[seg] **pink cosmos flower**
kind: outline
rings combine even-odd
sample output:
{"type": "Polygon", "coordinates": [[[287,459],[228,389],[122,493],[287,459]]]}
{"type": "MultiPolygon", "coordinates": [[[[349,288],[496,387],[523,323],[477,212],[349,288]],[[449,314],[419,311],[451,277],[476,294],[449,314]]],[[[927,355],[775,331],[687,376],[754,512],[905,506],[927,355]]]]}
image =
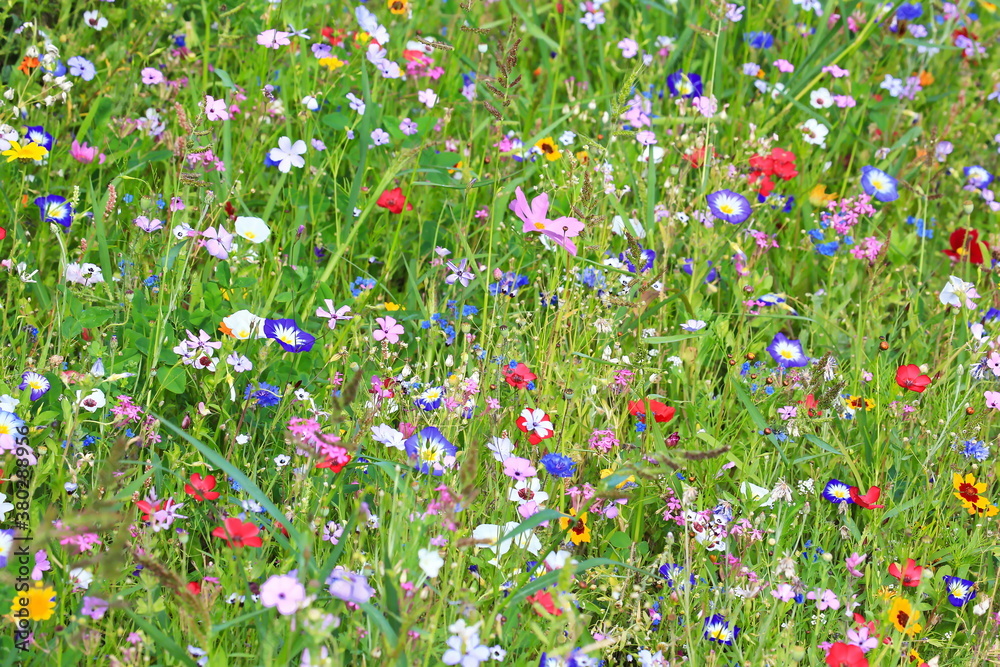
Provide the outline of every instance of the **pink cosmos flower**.
{"type": "Polygon", "coordinates": [[[324,300],[326,308],[319,307],[316,311],[316,316],[328,319],[328,328],[335,329],[337,321],[346,321],[352,319],[353,315],[350,314],[351,310],[350,306],[343,306],[339,308],[335,307],[333,300],[329,299],[324,300]]]}
{"type": "Polygon", "coordinates": [[[717,100],[713,97],[699,96],[692,99],[692,105],[703,117],[712,117],[718,109],[718,105],[717,100]]]}
{"type": "Polygon", "coordinates": [[[404,327],[393,318],[388,316],[383,318],[375,318],[380,327],[373,332],[373,338],[377,341],[385,340],[392,345],[399,341],[399,336],[404,333],[404,327]]]}
{"type": "Polygon", "coordinates": [[[225,121],[230,119],[229,112],[225,101],[221,99],[216,99],[209,95],[205,95],[205,109],[206,115],[210,121],[225,121]]]}
{"type": "Polygon", "coordinates": [[[835,64],[833,65],[823,67],[821,71],[824,73],[829,73],[835,78],[840,78],[845,77],[849,75],[849,70],[841,68],[835,64]]]}
{"type": "Polygon", "coordinates": [[[305,588],[296,577],[289,575],[272,575],[260,588],[260,602],[265,607],[276,607],[281,615],[291,615],[308,604],[305,588]]]}
{"type": "Polygon", "coordinates": [[[781,72],[786,73],[790,73],[794,71],[794,65],[787,60],[783,59],[779,59],[774,62],[774,66],[781,72]]]}
{"type": "Polygon", "coordinates": [[[547,218],[549,203],[548,195],[544,193],[533,199],[530,206],[520,186],[515,191],[515,199],[509,205],[510,210],[514,212],[523,222],[522,233],[539,232],[549,238],[575,256],[577,252],[576,245],[568,239],[577,236],[584,227],[583,223],[572,217],[562,217],[552,220],[547,218]]]}

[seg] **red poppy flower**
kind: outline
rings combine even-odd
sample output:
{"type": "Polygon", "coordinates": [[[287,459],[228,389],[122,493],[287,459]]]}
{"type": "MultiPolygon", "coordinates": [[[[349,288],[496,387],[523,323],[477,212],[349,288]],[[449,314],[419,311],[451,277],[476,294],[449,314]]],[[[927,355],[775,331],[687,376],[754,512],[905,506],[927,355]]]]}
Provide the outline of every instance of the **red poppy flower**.
{"type": "Polygon", "coordinates": [[[650,410],[651,410],[657,423],[666,423],[672,420],[676,412],[675,408],[666,405],[658,400],[648,399],[645,401],[628,401],[629,413],[634,416],[640,416],[644,418],[647,412],[646,403],[648,402],[650,410]]]}
{"type": "Polygon", "coordinates": [[[6,232],[5,228],[1,227],[0,228],[0,240],[3,240],[6,236],[7,232],[6,232]]]}
{"type": "Polygon", "coordinates": [[[526,388],[528,384],[537,379],[536,374],[532,373],[524,363],[518,363],[515,368],[506,367],[503,372],[507,383],[511,386],[518,389],[526,388]]]}
{"type": "Polygon", "coordinates": [[[883,508],[886,506],[876,504],[880,496],[881,492],[880,487],[874,486],[870,487],[868,492],[864,495],[860,494],[860,489],[852,485],[849,489],[850,496],[853,503],[860,506],[864,509],[872,509],[883,508]]]}
{"type": "Polygon", "coordinates": [[[766,156],[757,154],[751,157],[749,161],[751,168],[748,178],[750,185],[760,181],[759,195],[765,198],[770,195],[775,186],[772,176],[787,181],[798,175],[795,165],[795,155],[789,151],[779,148],[773,148],[770,155],[766,156]]]}
{"type": "Polygon", "coordinates": [[[198,473],[194,473],[191,477],[190,484],[185,484],[185,492],[199,501],[211,500],[215,500],[220,497],[220,493],[212,490],[216,487],[216,478],[212,475],[203,476],[198,473]]]}
{"type": "MultiPolygon", "coordinates": [[[[531,604],[537,604],[543,608],[548,615],[561,616],[563,611],[555,606],[551,593],[547,591],[541,591],[532,596],[529,596],[525,599],[531,604]]],[[[535,608],[536,613],[540,616],[546,616],[542,612],[535,608]]]]}
{"type": "Polygon", "coordinates": [[[187,589],[191,592],[192,595],[198,595],[201,591],[201,585],[198,581],[193,581],[186,584],[187,589]]]}
{"type": "Polygon", "coordinates": [[[377,201],[378,206],[389,210],[390,212],[398,214],[402,212],[405,206],[408,211],[413,209],[413,205],[407,203],[400,187],[384,191],[379,197],[377,201]]]}
{"type": "Polygon", "coordinates": [[[896,376],[896,382],[901,387],[915,392],[922,393],[931,382],[930,377],[920,373],[919,366],[912,364],[899,366],[896,376]]]}
{"type": "MultiPolygon", "coordinates": [[[[690,163],[695,170],[700,168],[705,157],[706,151],[704,146],[693,151],[692,153],[683,155],[682,158],[690,163]]],[[[718,153],[713,150],[713,155],[718,158],[718,153]]]]}
{"type": "Polygon", "coordinates": [[[259,535],[259,530],[258,526],[250,522],[244,522],[236,517],[231,517],[224,520],[224,526],[217,527],[211,532],[212,536],[218,537],[224,539],[231,548],[238,548],[246,546],[258,548],[262,546],[262,541],[259,535]]]}
{"type": "Polygon", "coordinates": [[[912,558],[907,559],[905,570],[901,572],[899,567],[896,563],[891,564],[888,570],[889,574],[894,577],[901,580],[903,586],[913,587],[917,587],[920,581],[923,569],[921,566],[917,566],[912,558]]]}
{"type": "Polygon", "coordinates": [[[836,642],[831,646],[826,658],[826,664],[830,667],[869,667],[869,662],[865,657],[864,651],[860,647],[842,642],[836,642]]]}
{"type": "Polygon", "coordinates": [[[950,236],[949,241],[951,246],[950,250],[941,251],[954,260],[959,261],[967,260],[974,264],[982,264],[985,256],[983,248],[989,253],[989,245],[984,241],[978,241],[978,231],[974,229],[957,228],[950,236]]]}
{"type": "Polygon", "coordinates": [[[275,519],[272,524],[274,528],[278,530],[287,538],[289,538],[289,534],[287,529],[285,525],[281,522],[275,519]]]}

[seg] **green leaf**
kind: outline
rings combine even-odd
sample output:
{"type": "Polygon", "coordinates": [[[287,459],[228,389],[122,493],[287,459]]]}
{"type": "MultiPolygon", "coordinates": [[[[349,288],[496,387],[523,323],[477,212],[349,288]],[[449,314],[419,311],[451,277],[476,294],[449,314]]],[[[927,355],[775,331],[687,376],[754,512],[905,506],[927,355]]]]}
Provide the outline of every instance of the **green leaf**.
{"type": "Polygon", "coordinates": [[[113,107],[113,99],[106,97],[102,97],[97,99],[84,119],[77,133],[76,138],[78,142],[82,142],[91,126],[102,127],[106,124],[111,115],[113,107]]]}
{"type": "MultiPolygon", "coordinates": [[[[731,385],[738,398],[744,406],[751,419],[758,428],[762,430],[768,427],[767,422],[743,387],[738,382],[732,381],[731,385]]],[[[773,434],[765,437],[774,445],[782,460],[787,465],[791,465],[791,463],[773,434]]]]}
{"type": "Polygon", "coordinates": [[[632,538],[626,533],[621,531],[617,531],[612,534],[609,540],[610,544],[615,548],[624,549],[629,547],[632,543],[632,538]]]}
{"type": "Polygon", "coordinates": [[[664,344],[677,342],[694,338],[704,337],[706,335],[702,333],[693,333],[691,334],[677,335],[667,336],[651,337],[643,339],[643,341],[649,344],[664,344]]]}
{"type": "Polygon", "coordinates": [[[227,72],[219,68],[215,68],[214,71],[221,81],[223,86],[232,90],[238,89],[227,72]]]}
{"type": "Polygon", "coordinates": [[[161,367],[157,372],[157,378],[160,384],[168,391],[175,394],[180,394],[184,392],[186,381],[186,373],[183,366],[161,367]]]}

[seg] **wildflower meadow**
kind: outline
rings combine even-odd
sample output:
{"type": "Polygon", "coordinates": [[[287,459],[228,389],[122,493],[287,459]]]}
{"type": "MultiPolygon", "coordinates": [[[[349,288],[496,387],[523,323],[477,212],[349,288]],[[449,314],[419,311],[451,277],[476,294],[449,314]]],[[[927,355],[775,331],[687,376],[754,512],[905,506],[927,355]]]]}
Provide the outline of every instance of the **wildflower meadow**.
{"type": "Polygon", "coordinates": [[[1000,462],[1000,204],[994,191],[1000,153],[1000,13],[992,2],[625,0],[242,0],[7,0],[0,16],[0,665],[528,667],[958,667],[1000,664],[1000,462]]]}

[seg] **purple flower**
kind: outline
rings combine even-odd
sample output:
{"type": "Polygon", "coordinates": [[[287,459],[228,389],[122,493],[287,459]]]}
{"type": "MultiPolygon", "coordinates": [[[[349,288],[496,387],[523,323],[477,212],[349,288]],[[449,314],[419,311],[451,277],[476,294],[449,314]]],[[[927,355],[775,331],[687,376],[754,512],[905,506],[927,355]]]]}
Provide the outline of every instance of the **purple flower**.
{"type": "Polygon", "coordinates": [[[749,218],[752,212],[749,201],[744,196],[727,189],[723,189],[710,194],[706,198],[710,210],[715,218],[734,224],[741,224],[749,218]]]}
{"type": "Polygon", "coordinates": [[[305,589],[295,576],[289,575],[272,575],[260,588],[260,600],[262,605],[266,607],[276,607],[281,615],[291,615],[308,604],[305,589]]]}
{"type": "Polygon", "coordinates": [[[402,133],[407,136],[411,136],[417,133],[418,129],[417,124],[408,117],[403,119],[400,123],[399,128],[402,133]]]}
{"type": "Polygon", "coordinates": [[[286,351],[296,353],[310,351],[314,345],[315,337],[299,328],[294,319],[266,319],[264,326],[265,337],[276,340],[286,351]]]}
{"type": "Polygon", "coordinates": [[[94,620],[101,620],[109,608],[109,603],[101,598],[86,596],[83,599],[83,605],[81,609],[81,615],[90,617],[94,620]]]}
{"type": "Polygon", "coordinates": [[[44,197],[37,197],[34,201],[35,205],[39,207],[40,211],[41,221],[46,222],[58,223],[67,229],[71,226],[74,211],[71,204],[63,197],[56,195],[49,195],[44,197]]]}
{"type": "Polygon", "coordinates": [[[850,494],[850,486],[836,479],[831,479],[827,484],[822,493],[823,497],[833,504],[849,503],[853,503],[850,494]]]}
{"type": "Polygon", "coordinates": [[[41,398],[44,394],[48,392],[51,386],[49,380],[39,373],[32,371],[25,371],[22,376],[22,381],[18,387],[20,390],[31,388],[30,400],[35,401],[41,398]]]}
{"type": "Polygon", "coordinates": [[[668,76],[667,83],[669,89],[672,96],[678,96],[690,98],[701,96],[703,92],[703,86],[701,77],[697,74],[679,71],[668,76]]]}
{"type": "Polygon", "coordinates": [[[329,586],[328,591],[332,596],[350,603],[359,604],[368,603],[375,592],[369,585],[365,576],[351,572],[340,566],[336,566],[326,581],[329,586]]]}
{"type": "Polygon", "coordinates": [[[799,341],[788,339],[784,334],[779,332],[774,337],[770,345],[766,348],[776,363],[784,368],[802,367],[808,365],[809,359],[805,354],[799,341]]]}
{"type": "Polygon", "coordinates": [[[420,472],[437,476],[441,476],[447,463],[445,459],[454,457],[457,449],[436,427],[426,427],[404,440],[404,448],[409,458],[416,461],[416,467],[420,472]]]}

